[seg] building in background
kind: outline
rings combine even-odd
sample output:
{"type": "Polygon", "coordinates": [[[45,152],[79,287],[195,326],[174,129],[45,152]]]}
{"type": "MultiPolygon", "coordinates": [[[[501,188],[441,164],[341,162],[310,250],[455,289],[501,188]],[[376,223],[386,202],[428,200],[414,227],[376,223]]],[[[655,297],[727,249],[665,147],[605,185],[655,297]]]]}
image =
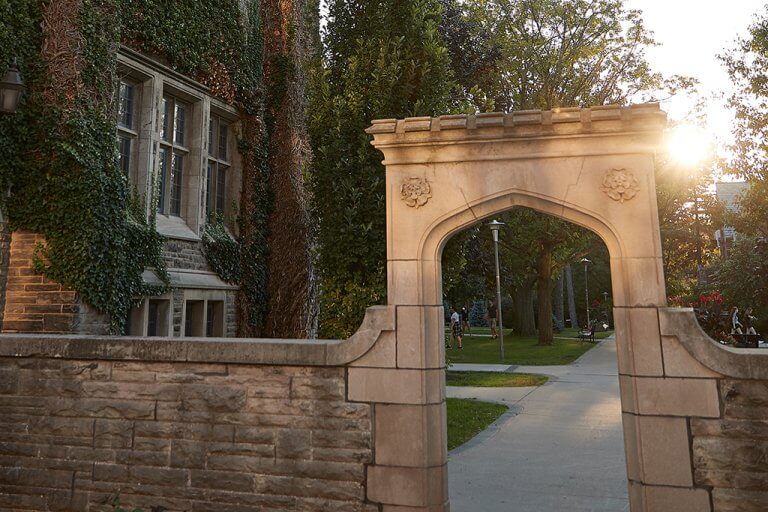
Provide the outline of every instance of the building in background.
{"type": "Polygon", "coordinates": [[[0,189],[7,191],[0,199],[0,331],[95,334],[123,332],[137,336],[256,336],[295,338],[316,337],[318,304],[310,197],[304,182],[312,157],[306,125],[305,67],[319,42],[318,13],[309,3],[266,0],[163,2],[136,0],[95,1],[22,1],[1,27],[4,44],[0,46],[0,76],[14,64],[25,81],[26,92],[14,114],[0,114],[0,189]]]}
{"type": "MultiPolygon", "coordinates": [[[[749,187],[747,182],[742,181],[740,182],[718,182],[715,184],[716,190],[716,196],[719,201],[723,203],[728,210],[736,213],[739,209],[738,199],[746,192],[749,187]]],[[[716,230],[714,235],[717,245],[720,250],[721,254],[724,258],[728,258],[728,247],[732,245],[737,238],[737,234],[734,228],[729,226],[723,226],[716,230]]]]}
{"type": "MultiPolygon", "coordinates": [[[[138,52],[122,46],[117,54],[118,78],[116,101],[118,167],[126,175],[130,189],[143,199],[147,221],[154,216],[157,231],[164,239],[162,253],[170,283],[164,294],[142,298],[126,318],[126,334],[137,336],[235,336],[237,328],[235,300],[238,287],[227,283],[210,269],[203,250],[202,235],[207,222],[214,214],[223,219],[229,233],[236,234],[237,224],[233,221],[238,211],[241,192],[241,158],[237,146],[240,127],[239,112],[232,106],[213,96],[207,87],[138,52]]],[[[109,320],[81,301],[76,293],[33,272],[34,248],[45,240],[33,233],[18,231],[8,235],[9,249],[3,261],[6,278],[3,287],[3,332],[34,332],[100,334],[108,332],[109,320]]],[[[154,270],[147,268],[142,276],[146,283],[161,286],[162,282],[154,270]]],[[[105,133],[104,137],[115,138],[115,133],[105,133]]]]}

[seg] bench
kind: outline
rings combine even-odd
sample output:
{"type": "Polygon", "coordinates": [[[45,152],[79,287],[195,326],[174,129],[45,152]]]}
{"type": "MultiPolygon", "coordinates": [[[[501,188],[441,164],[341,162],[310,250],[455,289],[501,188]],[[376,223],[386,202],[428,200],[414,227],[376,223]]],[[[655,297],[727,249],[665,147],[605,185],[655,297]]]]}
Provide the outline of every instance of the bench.
{"type": "Polygon", "coordinates": [[[595,342],[595,324],[593,324],[590,329],[583,329],[578,332],[577,337],[579,340],[586,341],[595,342]]]}

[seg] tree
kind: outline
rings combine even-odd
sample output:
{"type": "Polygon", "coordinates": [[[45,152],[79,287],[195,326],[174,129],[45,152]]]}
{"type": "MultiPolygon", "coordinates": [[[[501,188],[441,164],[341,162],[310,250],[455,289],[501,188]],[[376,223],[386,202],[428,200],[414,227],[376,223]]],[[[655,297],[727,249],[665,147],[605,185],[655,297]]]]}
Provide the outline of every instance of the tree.
{"type": "Polygon", "coordinates": [[[572,270],[570,263],[566,264],[564,271],[565,275],[567,296],[569,315],[571,327],[579,327],[575,297],[572,270]]]}
{"type": "Polygon", "coordinates": [[[310,205],[303,172],[312,160],[305,119],[306,87],[305,65],[312,51],[310,34],[304,17],[306,4],[318,6],[313,1],[283,2],[275,0],[261,0],[262,24],[270,29],[264,31],[263,48],[264,55],[263,72],[265,89],[270,92],[265,105],[265,121],[269,155],[268,160],[273,207],[269,215],[267,243],[268,247],[267,312],[263,335],[269,337],[295,338],[314,337],[317,332],[317,286],[313,262],[313,225],[309,212],[310,205]]]}
{"type": "Polygon", "coordinates": [[[714,266],[715,284],[734,305],[753,306],[757,309],[756,315],[763,329],[768,329],[768,270],[766,264],[768,254],[768,5],[748,28],[746,36],[739,39],[735,47],[720,57],[729,73],[734,89],[729,99],[729,106],[735,115],[734,142],[729,148],[731,156],[723,161],[724,170],[743,178],[751,185],[739,202],[739,210],[726,213],[723,223],[734,226],[741,237],[729,250],[727,259],[714,266]]]}
{"type": "MultiPolygon", "coordinates": [[[[467,92],[477,88],[494,101],[485,103],[505,111],[609,104],[651,100],[666,91],[691,85],[691,80],[683,77],[667,79],[652,71],[645,58],[645,48],[656,44],[643,23],[640,11],[626,8],[624,0],[479,0],[463,4],[465,22],[461,27],[468,30],[499,59],[485,66],[497,72],[478,76],[473,72],[456,74],[466,81],[462,85],[467,92]]],[[[539,341],[543,344],[552,344],[552,277],[567,261],[562,258],[582,253],[584,240],[572,225],[545,217],[527,214],[524,229],[514,229],[525,234],[523,239],[516,238],[515,246],[528,260],[528,274],[519,274],[519,281],[512,286],[518,327],[522,333],[528,333],[532,315],[527,313],[533,303],[529,292],[535,285],[537,302],[539,341]]],[[[524,217],[512,215],[508,222],[520,222],[524,217]]],[[[462,65],[461,59],[453,59],[454,65],[462,65]]]]}
{"type": "Polygon", "coordinates": [[[712,234],[718,225],[712,220],[721,215],[720,208],[714,195],[707,191],[708,185],[714,181],[712,162],[704,162],[693,169],[667,159],[663,154],[657,159],[656,174],[656,191],[667,294],[676,302],[686,302],[695,295],[701,269],[713,260],[715,245],[712,234]]]}
{"type": "Polygon", "coordinates": [[[372,119],[443,114],[452,110],[452,98],[456,98],[448,53],[439,34],[442,10],[438,0],[331,0],[322,58],[313,78],[310,108],[310,130],[314,159],[310,180],[314,201],[314,213],[318,219],[319,265],[321,285],[321,335],[331,337],[347,337],[360,325],[366,306],[384,301],[386,250],[384,188],[384,173],[380,155],[370,144],[365,130],[372,119]]]}
{"type": "Polygon", "coordinates": [[[720,56],[734,86],[734,91],[728,99],[728,103],[735,116],[735,124],[733,132],[735,141],[729,148],[734,156],[725,163],[727,170],[750,180],[768,181],[768,94],[768,5],[758,16],[748,30],[747,36],[738,39],[735,47],[720,56]]]}
{"type": "Polygon", "coordinates": [[[663,88],[674,88],[690,84],[690,79],[678,77],[666,80],[658,73],[652,72],[645,56],[645,49],[656,44],[644,25],[640,10],[625,8],[625,0],[480,0],[466,4],[467,15],[478,27],[476,34],[487,31],[493,34],[489,42],[499,50],[499,73],[493,76],[495,83],[488,92],[494,97],[497,110],[513,110],[615,104],[653,99],[663,88]]]}
{"type": "Polygon", "coordinates": [[[729,99],[729,106],[735,115],[734,142],[729,148],[732,157],[723,162],[724,170],[747,180],[750,184],[750,188],[740,202],[740,214],[735,218],[730,218],[740,232],[768,238],[768,5],[748,29],[747,36],[739,39],[735,48],[720,57],[727,69],[735,89],[729,99]]]}
{"type": "Polygon", "coordinates": [[[501,53],[500,49],[492,40],[493,35],[488,27],[482,26],[478,20],[465,15],[462,3],[458,0],[441,0],[443,13],[440,30],[451,59],[451,67],[458,85],[457,92],[461,93],[460,99],[469,101],[474,109],[482,111],[495,111],[495,103],[488,93],[492,88],[496,76],[500,73],[501,53]]]}
{"type": "MultiPolygon", "coordinates": [[[[569,223],[527,208],[516,208],[499,216],[500,220],[506,224],[500,229],[499,242],[499,253],[502,290],[513,296],[514,311],[512,324],[518,334],[529,336],[537,334],[535,318],[539,318],[539,343],[550,344],[553,338],[552,327],[552,300],[553,276],[563,270],[568,263],[582,257],[589,252],[599,243],[599,239],[589,231],[569,223]],[[533,297],[537,298],[535,311],[533,297]]],[[[491,298],[495,295],[489,291],[495,290],[495,269],[493,241],[484,223],[470,229],[474,235],[467,242],[466,260],[462,282],[468,284],[476,276],[483,276],[484,288],[491,298]]],[[[445,250],[443,255],[444,267],[447,258],[445,250]]]]}
{"type": "Polygon", "coordinates": [[[738,306],[742,312],[748,307],[753,307],[758,320],[757,331],[765,334],[768,329],[768,256],[768,239],[751,236],[746,236],[736,240],[730,252],[729,258],[721,260],[712,267],[712,284],[722,295],[730,306],[738,306]]]}

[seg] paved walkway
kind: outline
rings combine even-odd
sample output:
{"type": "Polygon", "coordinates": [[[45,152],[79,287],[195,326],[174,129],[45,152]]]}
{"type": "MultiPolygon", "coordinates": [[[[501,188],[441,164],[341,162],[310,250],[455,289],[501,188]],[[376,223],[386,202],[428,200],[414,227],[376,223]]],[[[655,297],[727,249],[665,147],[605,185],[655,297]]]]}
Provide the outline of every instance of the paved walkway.
{"type": "MultiPolygon", "coordinates": [[[[449,453],[449,485],[452,510],[459,512],[620,512],[629,510],[627,494],[615,347],[614,340],[607,339],[569,366],[519,366],[508,369],[515,372],[542,373],[552,376],[550,382],[538,388],[448,388],[448,396],[500,402],[510,406],[510,411],[477,437],[449,453]]],[[[452,369],[476,369],[471,365],[454,365],[452,369]]],[[[486,371],[504,365],[484,365],[486,371]]]]}

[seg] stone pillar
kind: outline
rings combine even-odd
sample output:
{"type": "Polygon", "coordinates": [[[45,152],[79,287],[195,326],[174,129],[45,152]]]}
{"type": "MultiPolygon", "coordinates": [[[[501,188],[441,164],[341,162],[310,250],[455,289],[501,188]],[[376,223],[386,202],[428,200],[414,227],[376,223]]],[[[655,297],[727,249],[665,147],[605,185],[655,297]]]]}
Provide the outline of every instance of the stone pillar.
{"type": "Polygon", "coordinates": [[[442,306],[418,306],[396,305],[396,331],[384,333],[370,353],[351,365],[348,371],[349,401],[372,403],[374,415],[374,460],[367,473],[367,500],[382,505],[385,512],[447,511],[447,440],[445,398],[444,348],[441,339],[443,326],[442,306]]]}
{"type": "Polygon", "coordinates": [[[659,512],[668,510],[706,512],[711,511],[709,489],[695,485],[689,423],[692,418],[718,418],[721,413],[717,381],[711,378],[714,374],[695,362],[672,340],[661,341],[658,307],[635,307],[615,307],[616,334],[624,436],[631,508],[632,512],[659,512]]]}

